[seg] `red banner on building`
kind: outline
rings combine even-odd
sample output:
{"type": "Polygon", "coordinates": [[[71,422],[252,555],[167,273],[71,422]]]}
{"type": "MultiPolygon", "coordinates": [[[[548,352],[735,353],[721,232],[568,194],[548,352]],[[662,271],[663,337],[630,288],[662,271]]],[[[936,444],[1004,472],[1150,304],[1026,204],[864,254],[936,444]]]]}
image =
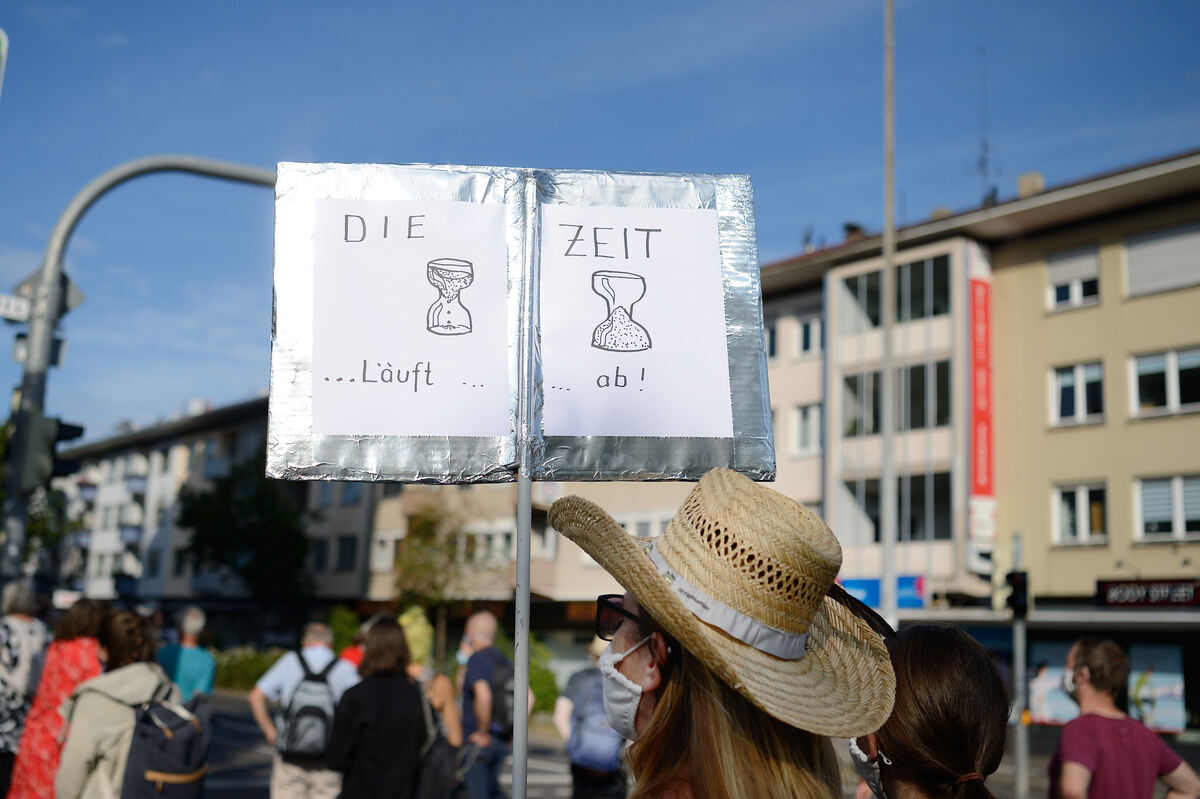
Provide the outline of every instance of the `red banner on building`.
{"type": "Polygon", "coordinates": [[[972,444],[971,493],[973,497],[994,497],[993,462],[993,424],[990,308],[990,281],[972,278],[970,282],[971,314],[971,359],[972,377],[971,440],[972,444]]]}

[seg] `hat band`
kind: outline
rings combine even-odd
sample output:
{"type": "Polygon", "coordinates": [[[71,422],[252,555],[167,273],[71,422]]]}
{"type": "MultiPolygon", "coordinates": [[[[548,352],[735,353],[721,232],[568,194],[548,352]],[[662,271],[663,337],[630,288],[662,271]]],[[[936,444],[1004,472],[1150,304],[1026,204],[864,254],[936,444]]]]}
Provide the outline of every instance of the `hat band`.
{"type": "Polygon", "coordinates": [[[789,633],[769,626],[721,602],[681,577],[666,562],[658,550],[656,541],[652,541],[642,547],[660,574],[691,613],[702,621],[723,631],[738,640],[764,653],[788,660],[796,660],[805,656],[807,633],[789,633]]]}

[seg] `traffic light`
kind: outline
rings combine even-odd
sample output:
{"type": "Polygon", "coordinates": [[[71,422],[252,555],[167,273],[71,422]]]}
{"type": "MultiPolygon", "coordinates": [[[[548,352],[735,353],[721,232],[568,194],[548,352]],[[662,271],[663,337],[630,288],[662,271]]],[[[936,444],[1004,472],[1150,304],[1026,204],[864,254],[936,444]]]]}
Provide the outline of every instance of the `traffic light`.
{"type": "Polygon", "coordinates": [[[29,432],[20,474],[20,489],[25,495],[40,487],[45,487],[52,476],[61,476],[73,473],[81,467],[78,461],[62,461],[56,457],[56,446],[59,441],[68,441],[81,437],[85,431],[82,426],[66,423],[56,418],[46,417],[38,409],[30,410],[27,416],[29,432]]]}
{"type": "Polygon", "coordinates": [[[1023,571],[1011,571],[1006,574],[1005,579],[1011,590],[1009,595],[1006,599],[1007,606],[1012,610],[1014,618],[1023,619],[1028,615],[1028,574],[1023,571]]]}

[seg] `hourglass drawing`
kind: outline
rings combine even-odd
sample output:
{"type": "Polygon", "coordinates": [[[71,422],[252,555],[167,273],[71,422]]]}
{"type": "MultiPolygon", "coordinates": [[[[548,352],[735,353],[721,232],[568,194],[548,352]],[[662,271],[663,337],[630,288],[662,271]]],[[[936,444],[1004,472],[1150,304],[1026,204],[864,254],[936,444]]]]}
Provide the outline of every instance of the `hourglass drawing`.
{"type": "Polygon", "coordinates": [[[438,289],[439,296],[429,308],[427,314],[427,331],[439,335],[462,335],[472,332],[472,322],[470,312],[460,301],[460,292],[471,285],[473,281],[473,266],[471,262],[452,258],[440,258],[427,262],[427,278],[430,284],[438,289]]]}
{"type": "Polygon", "coordinates": [[[648,350],[652,345],[649,332],[639,323],[633,319],[633,306],[642,299],[646,291],[645,279],[641,275],[619,271],[603,270],[592,273],[592,290],[607,302],[607,317],[594,329],[591,346],[604,350],[618,352],[628,352],[648,350]]]}

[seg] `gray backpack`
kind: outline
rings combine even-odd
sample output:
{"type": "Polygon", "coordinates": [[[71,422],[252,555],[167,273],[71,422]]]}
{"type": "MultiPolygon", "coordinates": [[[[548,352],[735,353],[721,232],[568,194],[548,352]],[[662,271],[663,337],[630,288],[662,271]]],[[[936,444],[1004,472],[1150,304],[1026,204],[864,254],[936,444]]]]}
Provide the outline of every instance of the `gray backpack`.
{"type": "Polygon", "coordinates": [[[303,677],[283,712],[277,731],[276,747],[281,754],[287,757],[320,759],[325,757],[333,725],[335,703],[332,690],[328,683],[329,674],[337,663],[336,656],[320,673],[313,673],[301,652],[296,651],[296,655],[303,670],[303,677]]]}

